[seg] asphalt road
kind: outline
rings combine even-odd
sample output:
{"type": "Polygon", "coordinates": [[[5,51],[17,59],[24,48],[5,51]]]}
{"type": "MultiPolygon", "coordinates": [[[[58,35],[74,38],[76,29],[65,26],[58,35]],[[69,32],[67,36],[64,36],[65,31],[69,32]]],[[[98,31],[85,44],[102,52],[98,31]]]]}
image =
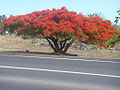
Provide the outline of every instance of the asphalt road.
{"type": "Polygon", "coordinates": [[[79,59],[56,58],[50,57],[38,57],[20,56],[4,55],[0,55],[0,90],[120,90],[120,62],[108,61],[87,60],[79,59]]]}

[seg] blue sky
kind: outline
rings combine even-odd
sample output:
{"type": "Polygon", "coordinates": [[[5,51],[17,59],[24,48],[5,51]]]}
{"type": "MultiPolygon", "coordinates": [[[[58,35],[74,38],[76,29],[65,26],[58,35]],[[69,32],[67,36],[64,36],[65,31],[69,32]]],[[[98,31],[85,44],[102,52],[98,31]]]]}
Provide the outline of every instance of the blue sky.
{"type": "Polygon", "coordinates": [[[115,20],[115,16],[117,16],[116,10],[120,9],[120,0],[1,0],[0,3],[0,15],[1,15],[5,14],[8,18],[11,15],[20,15],[33,12],[34,11],[40,11],[45,9],[60,8],[63,6],[66,6],[69,11],[74,11],[78,13],[80,13],[80,12],[84,14],[84,15],[88,14],[101,12],[105,18],[105,19],[109,19],[113,22],[115,20]]]}

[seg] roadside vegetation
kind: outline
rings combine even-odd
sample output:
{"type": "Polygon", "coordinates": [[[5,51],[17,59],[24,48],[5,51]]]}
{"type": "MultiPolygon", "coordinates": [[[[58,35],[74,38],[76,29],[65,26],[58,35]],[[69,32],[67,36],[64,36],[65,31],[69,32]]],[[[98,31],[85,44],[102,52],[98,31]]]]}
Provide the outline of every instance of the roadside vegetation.
{"type": "Polygon", "coordinates": [[[67,53],[80,55],[81,56],[89,56],[108,57],[119,58],[120,56],[120,27],[118,24],[120,17],[120,11],[117,11],[118,15],[115,20],[116,24],[114,25],[111,24],[110,20],[105,20],[102,14],[100,13],[95,13],[86,15],[88,16],[84,16],[81,14],[82,13],[78,14],[77,13],[72,11],[68,11],[65,7],[60,8],[62,9],[56,9],[39,11],[30,13],[25,15],[13,16],[8,17],[10,18],[5,18],[5,15],[2,15],[0,19],[1,19],[0,26],[1,24],[0,30],[1,34],[0,39],[0,51],[25,51],[27,50],[35,52],[47,52],[51,53],[53,52],[56,54],[67,54],[67,53]],[[3,32],[5,35],[5,31],[9,33],[3,37],[3,32]]]}
{"type": "Polygon", "coordinates": [[[4,22],[2,21],[7,17],[4,15],[0,15],[0,34],[2,35],[6,33],[3,31],[3,30],[2,26],[4,22]]]}

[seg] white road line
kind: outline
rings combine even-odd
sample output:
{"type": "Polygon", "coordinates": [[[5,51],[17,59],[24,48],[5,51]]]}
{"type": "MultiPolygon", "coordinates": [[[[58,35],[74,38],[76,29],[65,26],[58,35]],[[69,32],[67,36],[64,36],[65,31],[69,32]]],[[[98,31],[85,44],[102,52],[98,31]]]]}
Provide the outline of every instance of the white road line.
{"type": "MultiPolygon", "coordinates": [[[[32,58],[39,58],[52,59],[60,59],[65,60],[78,61],[83,61],[94,62],[107,63],[120,63],[120,62],[116,61],[110,61],[109,60],[107,61],[100,60],[102,61],[99,60],[90,59],[92,60],[85,59],[81,59],[69,58],[67,58],[59,57],[61,58],[57,57],[50,56],[52,57],[46,56],[47,57],[40,56],[42,57],[38,56],[31,56],[17,55],[10,55],[13,56],[25,57],[32,58]]],[[[3,55],[6,56],[11,56],[9,55],[3,55]]]]}
{"type": "Polygon", "coordinates": [[[37,71],[50,72],[63,73],[72,74],[85,75],[98,76],[104,77],[115,78],[120,78],[120,76],[112,75],[99,74],[91,73],[80,72],[70,71],[62,70],[48,69],[32,68],[28,67],[24,67],[10,66],[0,66],[0,68],[7,69],[11,69],[20,70],[24,70],[37,71]]]}
{"type": "Polygon", "coordinates": [[[39,58],[43,58],[50,59],[48,58],[53,59],[60,59],[65,60],[78,61],[90,61],[88,62],[92,61],[90,62],[95,62],[108,63],[120,63],[120,62],[114,61],[105,61],[101,60],[103,61],[98,60],[90,59],[92,60],[84,59],[76,59],[70,58],[66,58],[60,57],[62,58],[56,57],[45,57],[41,56],[43,57],[37,56],[21,56],[24,57],[28,57],[39,58]]]}

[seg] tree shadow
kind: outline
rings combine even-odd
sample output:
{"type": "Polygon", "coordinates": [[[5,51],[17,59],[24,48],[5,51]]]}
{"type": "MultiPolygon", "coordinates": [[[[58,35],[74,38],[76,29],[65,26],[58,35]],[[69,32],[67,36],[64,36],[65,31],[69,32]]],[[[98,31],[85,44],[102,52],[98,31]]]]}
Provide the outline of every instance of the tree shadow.
{"type": "Polygon", "coordinates": [[[4,54],[4,53],[11,54],[32,54],[45,55],[50,55],[63,56],[79,56],[76,54],[72,54],[68,53],[64,54],[60,54],[58,53],[59,54],[55,53],[50,52],[52,53],[46,52],[34,52],[27,50],[25,51],[4,51],[0,52],[4,54]]]}

